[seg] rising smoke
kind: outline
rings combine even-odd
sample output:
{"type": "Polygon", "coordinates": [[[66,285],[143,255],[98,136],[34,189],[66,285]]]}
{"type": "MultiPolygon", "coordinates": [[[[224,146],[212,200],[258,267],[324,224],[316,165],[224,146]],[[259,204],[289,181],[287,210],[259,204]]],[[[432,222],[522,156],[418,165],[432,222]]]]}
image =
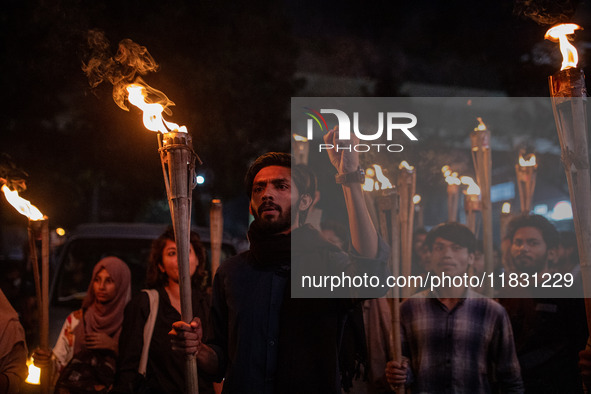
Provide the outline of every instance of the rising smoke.
{"type": "Polygon", "coordinates": [[[110,42],[101,30],[89,30],[87,40],[91,55],[87,63],[83,63],[82,70],[86,73],[90,85],[94,88],[106,81],[113,85],[113,99],[118,106],[125,110],[129,110],[125,102],[127,95],[126,87],[133,82],[144,86],[149,94],[158,98],[155,102],[161,103],[165,108],[164,112],[170,115],[170,111],[167,107],[175,104],[162,93],[148,86],[139,76],[158,70],[159,66],[145,47],[138,44],[129,39],[123,39],[119,44],[117,52],[113,57],[110,42]]]}
{"type": "Polygon", "coordinates": [[[514,13],[521,16],[526,17],[542,25],[553,25],[572,21],[573,16],[575,12],[577,1],[571,0],[515,0],[514,13]]]}

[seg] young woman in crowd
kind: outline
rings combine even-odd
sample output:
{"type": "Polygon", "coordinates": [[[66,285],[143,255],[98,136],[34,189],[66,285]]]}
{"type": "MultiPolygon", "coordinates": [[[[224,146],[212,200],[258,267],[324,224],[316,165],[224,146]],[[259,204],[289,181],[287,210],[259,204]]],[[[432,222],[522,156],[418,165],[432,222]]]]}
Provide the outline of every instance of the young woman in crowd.
{"type": "MultiPolygon", "coordinates": [[[[146,282],[147,288],[155,290],[152,294],[157,294],[157,307],[152,303],[148,292],[143,291],[133,298],[126,309],[119,349],[120,353],[116,382],[112,392],[117,393],[145,392],[178,393],[185,391],[185,358],[181,353],[172,351],[171,341],[168,335],[172,327],[172,323],[180,320],[180,298],[179,275],[176,246],[173,229],[169,229],[152,243],[152,249],[147,271],[146,282]],[[157,313],[147,351],[147,361],[144,371],[140,371],[140,363],[144,349],[144,334],[146,326],[150,324],[149,320],[150,312],[154,308],[157,313]]],[[[190,242],[190,267],[192,290],[192,305],[194,315],[199,317],[206,328],[210,303],[210,298],[205,292],[205,250],[197,234],[191,231],[190,242]]],[[[199,390],[201,394],[214,392],[212,383],[206,381],[199,375],[199,390]]]]}
{"type": "MultiPolygon", "coordinates": [[[[131,296],[131,275],[127,264],[118,258],[111,256],[100,260],[94,267],[90,284],[81,309],[73,312],[67,317],[52,353],[52,358],[57,380],[55,389],[55,393],[100,392],[108,392],[114,380],[119,339],[123,321],[123,312],[131,296]]],[[[49,355],[37,350],[34,357],[37,365],[49,363],[49,355]]]]}

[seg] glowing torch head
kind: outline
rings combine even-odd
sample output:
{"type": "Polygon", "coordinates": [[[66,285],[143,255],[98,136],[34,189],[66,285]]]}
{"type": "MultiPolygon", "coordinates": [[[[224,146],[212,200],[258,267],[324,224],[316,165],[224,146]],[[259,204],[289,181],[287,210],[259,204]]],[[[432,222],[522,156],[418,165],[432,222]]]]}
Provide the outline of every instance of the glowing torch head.
{"type": "Polygon", "coordinates": [[[468,176],[464,176],[459,179],[461,179],[461,183],[468,186],[465,192],[466,194],[471,195],[480,195],[480,188],[472,178],[468,176]]]}
{"type": "Polygon", "coordinates": [[[502,206],[501,212],[504,214],[509,214],[511,211],[511,204],[508,202],[504,202],[502,206]]]}
{"type": "Polygon", "coordinates": [[[404,169],[408,171],[408,172],[412,172],[414,170],[414,166],[410,166],[408,162],[407,161],[403,161],[399,164],[399,168],[400,170],[404,169]]]}
{"type": "Polygon", "coordinates": [[[6,185],[2,185],[2,189],[8,202],[20,213],[25,216],[27,216],[30,220],[35,221],[44,220],[44,215],[40,212],[38,208],[33,205],[28,201],[19,196],[18,191],[11,191],[6,185]]]}
{"type": "Polygon", "coordinates": [[[533,154],[529,154],[527,159],[525,158],[521,155],[519,157],[519,166],[524,167],[537,167],[536,158],[537,157],[533,154]]]}
{"type": "Polygon", "coordinates": [[[306,142],[309,140],[305,137],[295,133],[292,135],[295,141],[300,142],[306,142]]]}
{"type": "Polygon", "coordinates": [[[576,49],[569,41],[567,35],[574,34],[575,30],[582,28],[576,24],[568,23],[566,24],[561,24],[554,26],[547,31],[545,35],[545,39],[548,39],[554,42],[559,42],[560,48],[563,58],[561,70],[563,70],[576,67],[578,62],[578,54],[576,49]]]}
{"type": "Polygon", "coordinates": [[[382,190],[394,188],[388,178],[384,175],[382,168],[378,165],[374,165],[375,171],[375,177],[377,181],[380,184],[378,189],[375,190],[382,190]]]}

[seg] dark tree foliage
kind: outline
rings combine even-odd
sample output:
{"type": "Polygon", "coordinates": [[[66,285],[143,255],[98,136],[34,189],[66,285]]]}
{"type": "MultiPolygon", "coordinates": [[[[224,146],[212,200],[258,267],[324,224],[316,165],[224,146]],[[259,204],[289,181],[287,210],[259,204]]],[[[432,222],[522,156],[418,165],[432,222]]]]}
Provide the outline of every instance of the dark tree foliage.
{"type": "Polygon", "coordinates": [[[1,15],[2,52],[0,58],[3,91],[0,118],[3,126],[1,151],[9,153],[15,162],[29,173],[27,197],[57,223],[65,225],[91,220],[136,220],[148,202],[165,198],[155,133],[144,129],[139,110],[121,111],[112,100],[110,87],[103,85],[92,91],[80,67],[89,54],[86,41],[87,30],[98,28],[105,32],[115,52],[120,39],[128,38],[147,47],[160,66],[160,71],[144,77],[147,83],[167,94],[176,104],[169,120],[186,126],[193,137],[194,147],[205,163],[201,170],[209,174],[208,192],[217,197],[230,198],[242,192],[242,175],[250,160],[268,149],[289,149],[287,138],[289,98],[292,94],[292,77],[297,51],[289,32],[290,27],[279,4],[273,1],[233,2],[145,1],[124,1],[88,2],[77,0],[42,2],[25,0],[5,2],[1,15]]]}

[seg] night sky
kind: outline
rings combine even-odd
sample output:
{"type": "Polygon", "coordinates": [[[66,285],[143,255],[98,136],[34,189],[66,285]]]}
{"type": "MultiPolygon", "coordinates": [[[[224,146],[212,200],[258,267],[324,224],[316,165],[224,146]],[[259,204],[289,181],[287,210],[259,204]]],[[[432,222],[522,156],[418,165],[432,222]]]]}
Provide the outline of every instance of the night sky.
{"type": "MultiPolygon", "coordinates": [[[[399,96],[401,87],[408,82],[500,91],[510,96],[547,96],[546,77],[557,69],[560,61],[557,45],[542,39],[548,26],[535,21],[524,14],[549,15],[559,20],[569,16],[584,27],[589,20],[589,2],[519,2],[551,7],[543,13],[517,7],[514,2],[490,0],[478,1],[292,1],[217,2],[165,1],[86,2],[81,0],[52,1],[6,1],[0,11],[2,35],[2,142],[0,152],[10,155],[13,164],[28,173],[26,197],[51,218],[53,225],[69,227],[88,221],[168,221],[156,136],[142,127],[138,110],[123,111],[111,100],[112,89],[106,82],[92,90],[80,66],[92,56],[86,41],[89,29],[102,29],[111,44],[109,51],[114,54],[121,39],[128,38],[147,48],[161,68],[143,77],[152,86],[166,93],[176,104],[169,120],[186,125],[193,137],[196,150],[206,164],[198,170],[208,181],[196,191],[195,223],[207,224],[207,210],[198,203],[213,197],[222,197],[233,222],[246,223],[246,208],[241,178],[250,161],[264,151],[289,149],[289,101],[303,85],[298,75],[309,73],[375,80],[375,96],[399,96]]],[[[5,204],[0,204],[0,220],[5,224],[20,224],[24,220],[5,204]]],[[[575,34],[583,68],[587,62],[583,49],[589,47],[589,33],[585,30],[575,34]]]]}

